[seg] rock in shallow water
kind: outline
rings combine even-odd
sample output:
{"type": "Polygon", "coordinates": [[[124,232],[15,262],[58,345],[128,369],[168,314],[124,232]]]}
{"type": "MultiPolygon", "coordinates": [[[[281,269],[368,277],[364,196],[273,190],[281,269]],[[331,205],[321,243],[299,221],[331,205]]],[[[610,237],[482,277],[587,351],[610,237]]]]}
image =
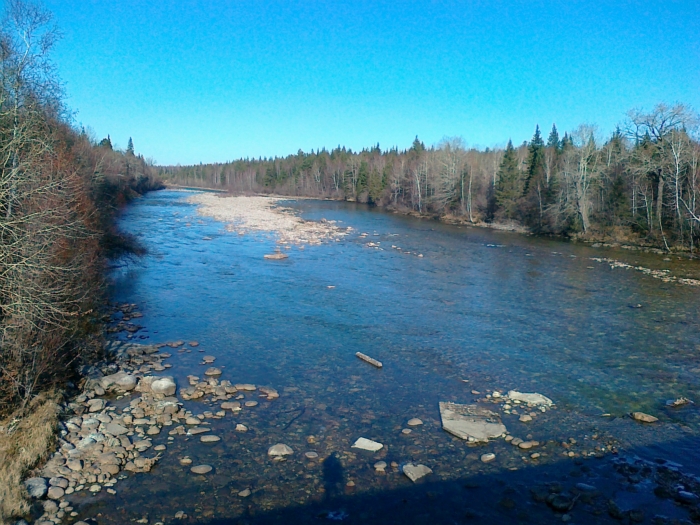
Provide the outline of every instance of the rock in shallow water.
{"type": "Polygon", "coordinates": [[[193,467],[190,469],[192,473],[199,474],[201,475],[206,474],[212,471],[213,469],[214,468],[209,465],[200,465],[193,467]]]}
{"type": "Polygon", "coordinates": [[[378,451],[383,448],[383,444],[360,436],[352,446],[352,448],[356,448],[369,451],[374,452],[378,451]]]}
{"type": "Polygon", "coordinates": [[[420,464],[416,465],[410,463],[403,466],[402,471],[411,481],[415,482],[425,476],[433,472],[430,468],[424,465],[420,464]]]}
{"type": "Polygon", "coordinates": [[[421,419],[417,418],[411,418],[407,423],[408,426],[416,426],[423,425],[423,421],[421,419]]]}
{"type": "Polygon", "coordinates": [[[150,386],[151,390],[154,394],[160,394],[166,396],[171,396],[175,394],[176,389],[176,385],[172,377],[162,377],[152,382],[150,386]]]}
{"type": "Polygon", "coordinates": [[[495,460],[496,456],[494,453],[486,453],[480,456],[480,458],[483,463],[487,463],[491,462],[495,460]]]}
{"type": "Polygon", "coordinates": [[[502,423],[498,414],[476,405],[464,405],[448,402],[440,402],[439,405],[443,429],[452,434],[460,438],[473,442],[486,442],[490,439],[499,437],[506,432],[506,428],[502,423]]]}
{"type": "Polygon", "coordinates": [[[205,435],[200,438],[201,443],[212,443],[220,441],[222,439],[218,436],[212,435],[205,435]]]}
{"type": "Polygon", "coordinates": [[[293,450],[285,444],[278,444],[271,446],[268,450],[268,456],[284,456],[293,454],[293,450]]]}
{"type": "Polygon", "coordinates": [[[631,415],[634,420],[641,422],[650,423],[654,423],[658,421],[658,418],[655,417],[644,413],[642,412],[633,412],[631,415]]]}

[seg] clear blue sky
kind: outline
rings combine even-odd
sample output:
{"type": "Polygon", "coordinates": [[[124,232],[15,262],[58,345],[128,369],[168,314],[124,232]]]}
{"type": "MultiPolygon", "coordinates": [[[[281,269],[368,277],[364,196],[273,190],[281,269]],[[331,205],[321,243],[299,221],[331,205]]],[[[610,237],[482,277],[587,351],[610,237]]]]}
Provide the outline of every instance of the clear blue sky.
{"type": "Polygon", "coordinates": [[[538,122],[546,135],[554,121],[562,133],[582,123],[595,123],[607,135],[632,107],[651,107],[658,102],[684,102],[700,110],[700,1],[623,1],[592,0],[431,2],[210,0],[107,1],[103,0],[44,0],[65,36],[54,53],[76,121],[92,128],[100,139],[110,133],[114,143],[124,149],[131,135],[137,151],[163,164],[227,161],[235,158],[281,155],[342,144],[355,150],[370,145],[409,147],[416,134],[428,145],[446,136],[462,136],[469,145],[490,146],[530,139],[538,122]]]}

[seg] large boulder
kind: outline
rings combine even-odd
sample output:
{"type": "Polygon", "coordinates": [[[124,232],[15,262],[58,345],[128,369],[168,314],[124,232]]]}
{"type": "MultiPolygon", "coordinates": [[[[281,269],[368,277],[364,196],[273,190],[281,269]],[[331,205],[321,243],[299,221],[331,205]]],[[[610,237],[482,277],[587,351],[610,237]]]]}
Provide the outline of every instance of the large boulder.
{"type": "Polygon", "coordinates": [[[176,384],[173,378],[168,376],[166,376],[157,379],[151,383],[150,387],[152,393],[161,395],[166,396],[171,396],[175,394],[176,390],[176,384]]]}
{"type": "Polygon", "coordinates": [[[48,484],[46,479],[42,477],[35,477],[27,479],[23,482],[30,496],[37,499],[43,498],[46,494],[48,490],[48,484]]]}

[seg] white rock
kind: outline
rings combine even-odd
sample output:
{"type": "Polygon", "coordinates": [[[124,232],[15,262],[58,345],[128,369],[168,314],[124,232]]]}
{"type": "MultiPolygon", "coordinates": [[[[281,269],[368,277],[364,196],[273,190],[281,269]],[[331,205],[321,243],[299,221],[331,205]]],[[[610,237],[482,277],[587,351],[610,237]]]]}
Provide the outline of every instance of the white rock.
{"type": "Polygon", "coordinates": [[[374,452],[378,451],[383,448],[384,445],[378,442],[370,440],[361,436],[352,446],[352,448],[356,448],[369,451],[374,452]]]}
{"type": "Polygon", "coordinates": [[[425,476],[433,472],[430,468],[422,464],[414,465],[410,463],[403,466],[402,471],[411,481],[415,482],[425,476]]]}
{"type": "Polygon", "coordinates": [[[125,375],[118,379],[115,383],[117,387],[121,390],[125,391],[129,391],[134,390],[137,384],[137,378],[132,375],[125,375]]]}
{"type": "Polygon", "coordinates": [[[167,396],[171,396],[175,394],[176,390],[176,386],[175,382],[172,377],[166,377],[162,377],[156,380],[151,383],[151,391],[155,394],[161,394],[167,396]]]}
{"type": "Polygon", "coordinates": [[[520,401],[527,404],[535,406],[543,406],[548,407],[554,404],[552,400],[541,394],[537,393],[522,393],[514,390],[508,391],[508,398],[514,401],[520,401]]]}
{"type": "Polygon", "coordinates": [[[278,444],[271,446],[268,450],[268,456],[284,456],[293,454],[293,450],[285,444],[278,444]]]}
{"type": "Polygon", "coordinates": [[[407,423],[408,426],[418,426],[423,425],[423,421],[421,419],[417,418],[411,418],[407,423]]]}
{"type": "Polygon", "coordinates": [[[488,463],[494,460],[495,460],[496,456],[494,453],[484,453],[486,454],[482,454],[480,458],[483,463],[488,463]]]}

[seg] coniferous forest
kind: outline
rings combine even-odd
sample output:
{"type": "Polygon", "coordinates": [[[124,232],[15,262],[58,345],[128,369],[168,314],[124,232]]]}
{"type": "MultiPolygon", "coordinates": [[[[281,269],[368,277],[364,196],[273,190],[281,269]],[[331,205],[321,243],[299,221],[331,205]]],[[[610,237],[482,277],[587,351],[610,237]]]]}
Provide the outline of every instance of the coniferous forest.
{"type": "Polygon", "coordinates": [[[160,167],[161,177],[175,184],[225,189],[235,192],[265,192],[286,195],[331,198],[367,203],[388,209],[446,220],[525,230],[539,234],[554,234],[586,239],[609,240],[655,246],[665,250],[696,251],[700,232],[700,143],[697,135],[698,115],[684,104],[660,104],[649,110],[629,110],[624,121],[609,137],[602,137],[595,126],[584,125],[561,135],[554,124],[548,134],[537,126],[531,140],[515,146],[509,141],[505,148],[470,149],[460,138],[447,138],[429,148],[417,138],[408,150],[382,150],[379,145],[356,153],[340,146],[330,151],[324,149],[278,158],[242,159],[224,163],[160,167]]]}

